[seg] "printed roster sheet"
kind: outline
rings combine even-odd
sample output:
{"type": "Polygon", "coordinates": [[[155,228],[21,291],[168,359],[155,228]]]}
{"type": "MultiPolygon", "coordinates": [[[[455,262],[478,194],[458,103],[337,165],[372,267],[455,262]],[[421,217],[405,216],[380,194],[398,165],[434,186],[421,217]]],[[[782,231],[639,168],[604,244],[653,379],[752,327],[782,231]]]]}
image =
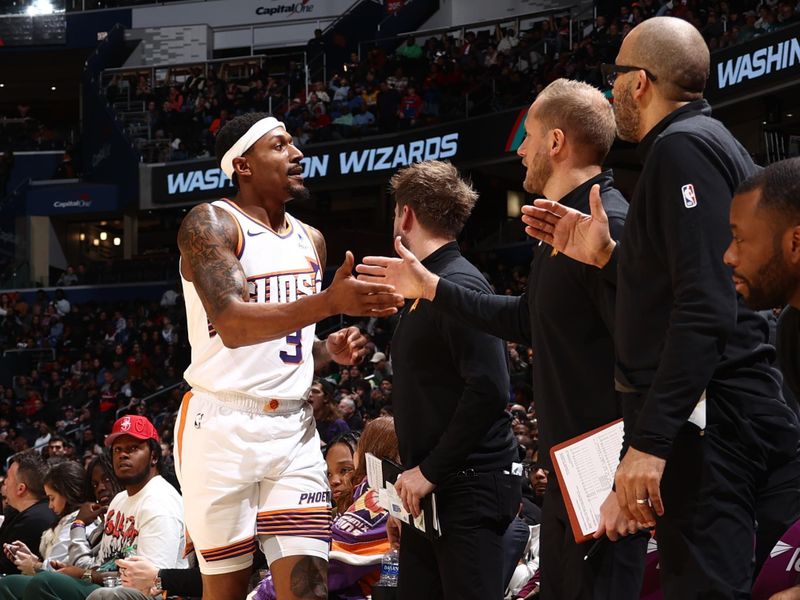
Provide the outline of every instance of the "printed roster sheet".
{"type": "Polygon", "coordinates": [[[621,419],[557,445],[551,449],[550,454],[565,503],[576,542],[581,543],[589,540],[597,529],[599,519],[600,507],[612,488],[615,474],[619,462],[623,439],[623,424],[621,419]]]}

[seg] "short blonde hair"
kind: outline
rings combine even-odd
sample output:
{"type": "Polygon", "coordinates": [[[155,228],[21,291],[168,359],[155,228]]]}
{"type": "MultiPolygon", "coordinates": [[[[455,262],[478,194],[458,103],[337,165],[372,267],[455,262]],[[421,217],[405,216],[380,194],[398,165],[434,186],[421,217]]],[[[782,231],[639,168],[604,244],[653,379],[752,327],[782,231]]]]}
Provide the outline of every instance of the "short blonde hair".
{"type": "Polygon", "coordinates": [[[552,82],[537,96],[534,116],[548,129],[561,129],[569,140],[574,141],[577,147],[585,152],[587,160],[592,164],[602,164],[611,147],[616,136],[616,123],[611,104],[598,89],[586,83],[561,78],[552,82]]]}
{"type": "Polygon", "coordinates": [[[467,180],[462,179],[457,169],[447,161],[430,160],[413,164],[397,172],[390,180],[390,188],[399,207],[410,206],[422,226],[429,230],[454,239],[459,235],[471,213],[478,198],[478,194],[467,180]]]}

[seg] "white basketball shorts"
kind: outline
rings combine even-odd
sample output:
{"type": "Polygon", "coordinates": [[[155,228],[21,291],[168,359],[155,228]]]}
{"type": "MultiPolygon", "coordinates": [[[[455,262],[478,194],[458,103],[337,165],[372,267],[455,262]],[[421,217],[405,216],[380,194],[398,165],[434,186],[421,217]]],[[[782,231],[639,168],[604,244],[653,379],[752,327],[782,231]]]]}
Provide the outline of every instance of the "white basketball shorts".
{"type": "Polygon", "coordinates": [[[251,567],[257,540],[270,563],[285,556],[308,555],[327,559],[330,540],[330,493],[312,410],[305,399],[290,400],[256,399],[231,393],[218,394],[195,389],[185,395],[175,427],[175,462],[184,500],[187,539],[191,538],[203,574],[212,575],[237,571],[251,567]]]}

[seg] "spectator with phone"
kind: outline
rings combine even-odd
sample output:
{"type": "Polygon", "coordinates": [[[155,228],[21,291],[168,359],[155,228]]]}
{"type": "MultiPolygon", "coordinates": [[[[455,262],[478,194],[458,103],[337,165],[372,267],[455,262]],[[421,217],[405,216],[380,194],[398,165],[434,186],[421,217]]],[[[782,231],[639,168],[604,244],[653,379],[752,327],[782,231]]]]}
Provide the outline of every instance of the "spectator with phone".
{"type": "MultiPolygon", "coordinates": [[[[49,507],[57,516],[55,523],[42,534],[37,552],[31,549],[22,541],[18,540],[4,545],[3,550],[6,557],[13,562],[22,575],[10,575],[0,580],[0,598],[20,598],[32,575],[40,571],[52,571],[67,559],[70,542],[70,531],[76,520],[85,492],[85,470],[78,464],[71,461],[63,461],[51,467],[45,476],[43,486],[49,503],[49,507]]],[[[95,522],[86,526],[90,532],[98,526],[95,522]]]]}
{"type": "Polygon", "coordinates": [[[4,575],[17,574],[21,571],[5,550],[12,543],[22,543],[27,548],[38,548],[42,534],[52,525],[56,515],[48,506],[43,484],[45,464],[39,453],[34,450],[17,454],[11,457],[2,491],[8,506],[13,510],[12,514],[7,514],[0,531],[0,543],[5,551],[0,555],[0,572],[4,575]]]}

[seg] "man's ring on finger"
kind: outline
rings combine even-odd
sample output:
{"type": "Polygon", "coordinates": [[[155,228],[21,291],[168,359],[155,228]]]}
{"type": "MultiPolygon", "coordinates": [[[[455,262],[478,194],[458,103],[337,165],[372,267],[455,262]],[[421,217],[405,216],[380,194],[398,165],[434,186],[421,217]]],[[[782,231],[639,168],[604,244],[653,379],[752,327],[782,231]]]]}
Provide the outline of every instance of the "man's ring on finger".
{"type": "Polygon", "coordinates": [[[636,503],[640,505],[648,505],[650,504],[650,500],[649,498],[646,498],[642,499],[636,499],[636,503]]]}

